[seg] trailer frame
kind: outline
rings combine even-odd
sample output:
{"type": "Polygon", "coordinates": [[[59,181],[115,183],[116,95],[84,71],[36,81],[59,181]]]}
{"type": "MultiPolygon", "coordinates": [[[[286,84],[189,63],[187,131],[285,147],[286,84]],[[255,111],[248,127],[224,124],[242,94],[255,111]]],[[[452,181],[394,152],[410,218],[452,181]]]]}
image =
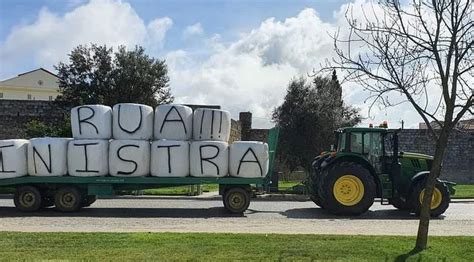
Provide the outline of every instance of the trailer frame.
{"type": "Polygon", "coordinates": [[[8,188],[16,190],[14,197],[16,207],[23,211],[36,211],[40,208],[55,205],[61,212],[76,211],[83,207],[90,205],[95,201],[96,196],[112,196],[116,190],[137,190],[188,185],[215,184],[219,184],[219,194],[222,195],[226,209],[234,213],[241,213],[247,209],[250,202],[251,190],[251,185],[261,188],[265,191],[271,182],[271,178],[274,173],[274,165],[279,133],[279,129],[275,127],[269,130],[268,138],[269,152],[269,167],[266,175],[258,178],[218,177],[154,177],[150,176],[142,177],[114,177],[110,176],[90,177],[76,177],[67,175],[63,176],[26,176],[14,178],[0,179],[0,188],[8,188]],[[57,195],[59,191],[64,191],[65,197],[72,198],[80,198],[81,202],[79,205],[75,204],[69,207],[64,207],[57,195]],[[22,199],[22,197],[35,198],[41,198],[40,203],[28,208],[22,207],[22,200],[27,203],[26,199],[22,199]],[[232,201],[237,202],[232,205],[232,201]]]}

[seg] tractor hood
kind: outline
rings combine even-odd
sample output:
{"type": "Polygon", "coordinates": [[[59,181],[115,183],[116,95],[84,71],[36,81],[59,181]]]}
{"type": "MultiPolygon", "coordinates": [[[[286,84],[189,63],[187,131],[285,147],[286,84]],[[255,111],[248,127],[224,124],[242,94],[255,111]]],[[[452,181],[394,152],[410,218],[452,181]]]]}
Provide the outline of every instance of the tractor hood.
{"type": "Polygon", "coordinates": [[[400,155],[401,157],[411,159],[418,159],[433,160],[433,156],[428,155],[424,154],[408,152],[401,152],[400,155]]]}

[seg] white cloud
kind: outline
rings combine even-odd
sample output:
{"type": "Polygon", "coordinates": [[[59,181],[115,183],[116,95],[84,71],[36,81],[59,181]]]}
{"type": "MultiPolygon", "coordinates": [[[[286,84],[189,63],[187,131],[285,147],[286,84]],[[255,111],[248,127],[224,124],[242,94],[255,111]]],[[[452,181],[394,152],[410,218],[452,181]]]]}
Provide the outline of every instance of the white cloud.
{"type": "Polygon", "coordinates": [[[202,27],[201,23],[197,22],[199,23],[192,24],[194,25],[187,26],[183,32],[183,37],[188,38],[192,36],[202,35],[204,31],[202,27]]]}
{"type": "Polygon", "coordinates": [[[165,18],[159,18],[155,19],[148,24],[147,27],[147,37],[145,45],[147,46],[149,51],[154,52],[155,52],[162,48],[167,31],[172,27],[173,23],[172,19],[168,17],[163,17],[165,18]]]}
{"type": "Polygon", "coordinates": [[[243,35],[239,40],[227,45],[221,43],[219,37],[214,37],[208,41],[208,48],[212,49],[212,55],[200,64],[195,62],[196,66],[183,68],[180,64],[187,64],[194,58],[189,54],[173,55],[173,61],[170,65],[170,75],[172,91],[175,95],[178,102],[219,104],[232,113],[233,117],[237,117],[239,111],[252,111],[255,117],[254,122],[256,127],[267,127],[271,125],[270,121],[272,109],[281,103],[286,91],[286,87],[292,78],[309,73],[325,59],[330,57],[328,50],[332,50],[332,41],[326,32],[334,29],[334,25],[321,21],[314,9],[305,9],[296,16],[282,21],[278,21],[272,18],[266,20],[257,28],[243,35]],[[179,59],[189,62],[179,64],[179,59]]]}
{"type": "MultiPolygon", "coordinates": [[[[254,127],[268,127],[272,125],[270,121],[272,110],[282,102],[288,84],[292,78],[309,74],[327,59],[331,59],[334,55],[332,34],[342,27],[341,35],[348,33],[344,31],[345,20],[343,15],[348,6],[344,4],[338,12],[336,22],[330,23],[322,21],[315,10],[310,8],[302,10],[298,15],[281,21],[271,18],[262,22],[260,26],[241,36],[239,40],[226,45],[219,37],[213,37],[206,42],[206,48],[210,50],[211,55],[203,61],[186,52],[174,53],[169,61],[172,92],[176,95],[177,102],[206,104],[218,104],[231,111],[234,118],[238,117],[238,111],[251,111],[254,115],[254,127]]],[[[421,118],[413,110],[409,104],[405,104],[392,108],[383,108],[376,105],[370,109],[371,113],[369,118],[369,111],[370,101],[365,101],[370,94],[361,87],[352,83],[343,83],[345,102],[361,109],[362,116],[367,118],[362,125],[381,123],[384,120],[388,120],[392,127],[399,126],[401,120],[405,120],[405,126],[416,127],[421,118]]],[[[361,8],[369,8],[368,3],[359,0],[354,3],[354,16],[362,16],[361,8]]],[[[338,72],[341,78],[343,72],[338,72]]]]}
{"type": "Polygon", "coordinates": [[[61,60],[67,59],[67,55],[76,45],[95,43],[113,46],[124,45],[132,47],[138,44],[150,46],[161,46],[167,31],[172,26],[172,20],[166,17],[153,20],[147,26],[128,3],[112,0],[92,0],[86,4],[80,6],[61,16],[51,12],[45,8],[40,11],[37,20],[31,24],[19,26],[14,28],[3,43],[0,43],[0,58],[2,66],[0,70],[0,76],[4,77],[17,72],[11,72],[22,65],[30,64],[33,59],[35,65],[51,68],[61,60]]]}

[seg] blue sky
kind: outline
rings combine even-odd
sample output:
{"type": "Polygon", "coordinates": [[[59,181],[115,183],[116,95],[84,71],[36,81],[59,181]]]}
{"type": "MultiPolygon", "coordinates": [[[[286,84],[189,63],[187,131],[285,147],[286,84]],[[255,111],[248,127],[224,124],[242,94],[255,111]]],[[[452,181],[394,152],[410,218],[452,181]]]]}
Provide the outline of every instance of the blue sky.
{"type": "MultiPolygon", "coordinates": [[[[274,17],[279,20],[296,15],[305,8],[315,8],[323,20],[333,21],[333,13],[346,1],[340,0],[331,0],[315,1],[305,0],[301,1],[283,0],[259,0],[255,1],[243,0],[239,1],[235,0],[173,0],[131,0],[125,2],[129,3],[140,17],[146,21],[165,16],[172,18],[174,23],[173,29],[169,31],[165,47],[171,49],[182,48],[187,45],[181,41],[181,32],[185,27],[198,22],[210,32],[221,34],[224,39],[235,40],[241,32],[245,32],[256,27],[264,20],[270,17],[274,17]]],[[[57,15],[72,11],[78,6],[88,1],[80,0],[0,0],[0,17],[2,17],[0,25],[0,34],[2,42],[15,26],[32,23],[36,20],[41,9],[46,8],[57,15]]]]}
{"type": "MultiPolygon", "coordinates": [[[[289,81],[294,77],[305,76],[326,59],[333,57],[331,35],[344,25],[343,15],[348,6],[362,6],[366,4],[365,0],[344,1],[338,0],[311,1],[307,0],[295,1],[290,0],[264,1],[183,0],[179,1],[125,0],[72,0],[68,1],[52,0],[29,1],[25,0],[0,0],[0,80],[39,67],[44,67],[51,70],[57,62],[67,60],[66,54],[75,46],[92,42],[111,46],[124,45],[131,47],[138,45],[144,46],[149,54],[166,60],[170,71],[170,85],[177,102],[220,104],[237,118],[239,111],[250,111],[254,113],[256,127],[270,127],[271,110],[282,102],[289,81]]],[[[387,119],[396,125],[403,119],[408,125],[415,126],[419,121],[418,117],[408,110],[374,108],[370,119],[363,121],[377,123],[387,119]]],[[[344,95],[346,102],[360,108],[363,116],[368,117],[368,104],[363,102],[368,95],[359,87],[347,83],[344,87],[344,95]]]]}

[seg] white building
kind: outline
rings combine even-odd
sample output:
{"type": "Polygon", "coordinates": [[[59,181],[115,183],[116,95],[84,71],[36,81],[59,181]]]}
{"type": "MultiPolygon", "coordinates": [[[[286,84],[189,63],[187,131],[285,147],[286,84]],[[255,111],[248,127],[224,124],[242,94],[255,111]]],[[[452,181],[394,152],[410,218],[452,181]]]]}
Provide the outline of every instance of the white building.
{"type": "Polygon", "coordinates": [[[19,100],[43,100],[50,101],[54,100],[59,93],[59,80],[58,76],[43,68],[38,69],[23,73],[15,77],[1,81],[0,82],[0,99],[19,100]]]}

